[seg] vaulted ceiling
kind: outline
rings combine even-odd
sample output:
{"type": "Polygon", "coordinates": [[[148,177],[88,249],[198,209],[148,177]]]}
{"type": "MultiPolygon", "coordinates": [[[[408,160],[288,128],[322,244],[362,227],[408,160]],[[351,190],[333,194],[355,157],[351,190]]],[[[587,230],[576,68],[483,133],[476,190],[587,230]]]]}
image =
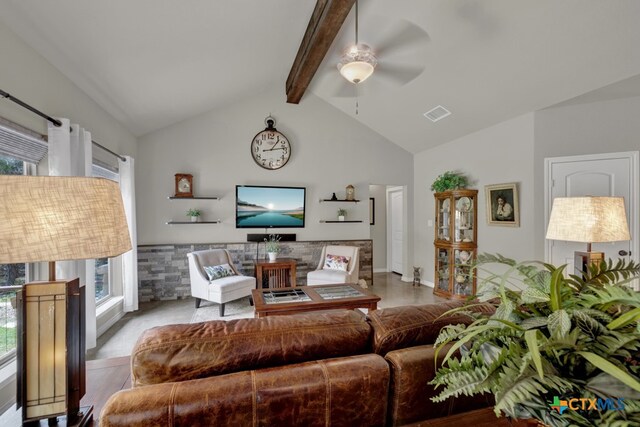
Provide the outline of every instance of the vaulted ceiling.
{"type": "MultiPolygon", "coordinates": [[[[354,40],[354,10],[349,15],[319,68],[305,96],[317,96],[409,151],[418,152],[524,113],[541,109],[640,74],[640,1],[633,0],[481,0],[360,0],[360,41],[369,44],[378,54],[379,68],[370,79],[358,86],[359,112],[355,115],[356,92],[339,74],[336,67],[340,54],[354,40]],[[440,103],[454,114],[436,123],[429,122],[422,114],[440,103]]],[[[244,0],[208,1],[132,0],[82,1],[0,0],[1,20],[137,136],[250,96],[268,86],[280,87],[285,101],[285,82],[315,5],[315,0],[244,0]]],[[[298,106],[304,109],[305,97],[298,106]]]]}

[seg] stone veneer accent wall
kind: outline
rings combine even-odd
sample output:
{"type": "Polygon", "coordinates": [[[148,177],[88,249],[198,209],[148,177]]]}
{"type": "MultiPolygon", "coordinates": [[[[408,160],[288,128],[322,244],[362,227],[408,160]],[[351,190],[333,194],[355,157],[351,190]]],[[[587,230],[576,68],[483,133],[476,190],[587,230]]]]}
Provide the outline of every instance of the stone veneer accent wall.
{"type": "MultiPolygon", "coordinates": [[[[252,242],[242,243],[180,244],[150,245],[138,245],[138,258],[139,302],[145,302],[156,300],[171,300],[180,299],[191,296],[187,253],[198,250],[221,248],[228,250],[236,267],[245,275],[255,276],[254,267],[254,261],[256,257],[256,243],[252,242]]],[[[366,280],[368,285],[372,285],[373,275],[372,259],[373,245],[371,240],[350,240],[348,241],[312,241],[282,242],[279,257],[293,258],[298,260],[296,279],[299,286],[306,284],[306,274],[317,267],[323,247],[327,245],[347,245],[360,247],[359,257],[360,269],[360,278],[366,280]]],[[[265,258],[264,244],[260,243],[258,247],[260,260],[265,258]]]]}

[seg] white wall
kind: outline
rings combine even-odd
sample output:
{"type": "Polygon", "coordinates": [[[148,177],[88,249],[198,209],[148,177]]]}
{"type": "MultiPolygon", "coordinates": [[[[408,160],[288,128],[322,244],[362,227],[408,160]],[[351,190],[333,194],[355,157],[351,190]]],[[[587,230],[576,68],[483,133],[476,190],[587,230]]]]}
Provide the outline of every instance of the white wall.
{"type": "Polygon", "coordinates": [[[435,220],[435,211],[433,193],[429,188],[437,176],[448,170],[464,173],[472,180],[469,188],[478,190],[478,252],[499,253],[520,260],[531,259],[534,255],[534,175],[533,171],[534,135],[534,114],[530,113],[463,137],[414,156],[414,206],[415,210],[414,231],[414,265],[423,268],[423,280],[433,282],[434,276],[434,226],[427,226],[427,220],[435,220]],[[517,182],[520,201],[520,228],[493,226],[487,226],[484,185],[517,182]]]}
{"type": "Polygon", "coordinates": [[[413,187],[413,156],[310,93],[306,94],[300,105],[285,104],[283,86],[278,86],[224,108],[214,110],[139,138],[136,182],[137,186],[138,244],[226,242],[245,242],[247,233],[265,231],[261,229],[235,229],[235,185],[247,184],[307,187],[305,228],[273,229],[275,233],[296,232],[298,240],[369,238],[368,208],[369,182],[386,182],[413,187]],[[250,144],[254,135],[265,128],[264,119],[270,113],[276,120],[276,127],[288,137],[292,146],[292,156],[287,165],[276,171],[265,170],[255,164],[250,154],[250,144]],[[195,195],[222,195],[221,201],[171,201],[166,198],[174,193],[174,173],[193,173],[195,195]],[[202,209],[204,219],[222,219],[222,225],[164,225],[168,219],[186,220],[185,211],[192,207],[202,209]],[[320,198],[330,198],[333,192],[343,199],[347,184],[354,184],[358,204],[318,203],[320,198]],[[362,224],[319,224],[320,219],[335,219],[339,206],[348,209],[348,219],[362,219],[362,224]]]}
{"type": "MultiPolygon", "coordinates": [[[[66,117],[79,124],[92,133],[92,138],[104,146],[120,154],[136,157],[136,137],[127,130],[39,54],[28,46],[4,25],[0,23],[0,50],[1,54],[0,79],[0,88],[5,91],[53,117],[66,117]]],[[[6,99],[0,99],[0,116],[43,134],[47,133],[47,121],[6,99]]],[[[113,163],[113,157],[96,148],[95,153],[98,158],[113,163]]]]}
{"type": "Polygon", "coordinates": [[[558,107],[542,110],[535,113],[535,180],[536,184],[535,197],[541,203],[536,203],[534,212],[536,220],[535,247],[538,258],[544,259],[544,237],[545,233],[544,222],[544,159],[550,157],[632,151],[640,151],[640,96],[621,99],[558,107]]]}
{"type": "Polygon", "coordinates": [[[374,272],[387,271],[387,223],[386,185],[370,185],[369,188],[370,193],[369,196],[375,198],[375,224],[370,226],[370,233],[374,248],[373,255],[373,266],[374,272]]]}

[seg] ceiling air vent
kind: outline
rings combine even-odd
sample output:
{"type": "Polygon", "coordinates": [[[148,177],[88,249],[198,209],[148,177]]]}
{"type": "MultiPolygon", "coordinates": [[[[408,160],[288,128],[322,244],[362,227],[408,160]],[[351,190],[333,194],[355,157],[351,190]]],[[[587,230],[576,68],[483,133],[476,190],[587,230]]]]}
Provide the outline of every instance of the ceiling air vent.
{"type": "Polygon", "coordinates": [[[452,113],[449,111],[444,107],[440,105],[438,105],[438,106],[427,112],[423,115],[433,122],[436,122],[440,120],[445,117],[449,116],[452,113]]]}

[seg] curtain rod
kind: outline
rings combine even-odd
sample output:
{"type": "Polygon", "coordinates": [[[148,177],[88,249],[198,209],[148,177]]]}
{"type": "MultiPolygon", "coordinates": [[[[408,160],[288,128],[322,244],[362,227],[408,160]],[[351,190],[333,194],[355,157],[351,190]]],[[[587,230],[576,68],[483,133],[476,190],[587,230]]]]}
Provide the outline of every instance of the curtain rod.
{"type": "MultiPolygon", "coordinates": [[[[43,118],[52,123],[57,127],[62,126],[62,122],[46,114],[24,102],[1,89],[0,90],[0,97],[6,98],[28,110],[38,115],[43,118]]],[[[91,143],[112,155],[118,158],[124,162],[126,162],[126,158],[116,153],[93,140],[91,143]]]]}

